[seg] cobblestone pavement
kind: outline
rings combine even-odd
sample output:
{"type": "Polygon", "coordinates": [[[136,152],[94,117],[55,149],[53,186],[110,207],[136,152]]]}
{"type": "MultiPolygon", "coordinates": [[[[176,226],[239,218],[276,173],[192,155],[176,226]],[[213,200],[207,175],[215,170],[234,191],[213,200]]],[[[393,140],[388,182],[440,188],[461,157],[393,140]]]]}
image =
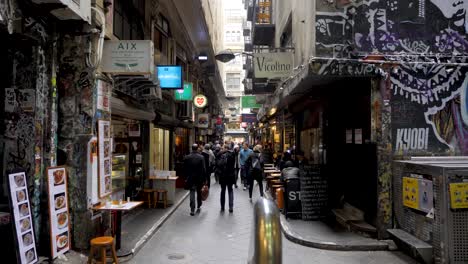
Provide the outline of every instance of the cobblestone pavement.
{"type": "MultiPolygon", "coordinates": [[[[201,212],[193,216],[189,216],[189,200],[187,199],[161,228],[135,256],[130,263],[199,264],[212,264],[216,263],[225,264],[247,264],[253,214],[253,203],[249,203],[248,192],[241,189],[234,189],[234,213],[220,213],[219,195],[220,189],[219,184],[212,184],[209,198],[204,202],[201,212]]],[[[402,253],[385,251],[375,252],[349,252],[321,250],[301,246],[290,242],[283,236],[283,263],[288,264],[342,263],[351,264],[416,263],[402,253]]],[[[259,197],[257,185],[256,187],[253,202],[259,197]]]]}

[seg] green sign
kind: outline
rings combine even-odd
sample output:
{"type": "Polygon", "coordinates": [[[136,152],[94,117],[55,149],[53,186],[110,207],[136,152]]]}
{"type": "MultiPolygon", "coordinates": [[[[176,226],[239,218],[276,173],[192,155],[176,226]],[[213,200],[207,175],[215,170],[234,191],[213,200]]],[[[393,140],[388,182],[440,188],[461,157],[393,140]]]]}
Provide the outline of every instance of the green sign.
{"type": "Polygon", "coordinates": [[[184,82],[184,89],[181,89],[175,90],[175,100],[182,101],[191,101],[193,98],[193,84],[188,82],[184,82]]]}
{"type": "Polygon", "coordinates": [[[262,106],[261,104],[257,104],[255,96],[243,96],[241,100],[242,109],[243,108],[261,108],[262,106]]]}

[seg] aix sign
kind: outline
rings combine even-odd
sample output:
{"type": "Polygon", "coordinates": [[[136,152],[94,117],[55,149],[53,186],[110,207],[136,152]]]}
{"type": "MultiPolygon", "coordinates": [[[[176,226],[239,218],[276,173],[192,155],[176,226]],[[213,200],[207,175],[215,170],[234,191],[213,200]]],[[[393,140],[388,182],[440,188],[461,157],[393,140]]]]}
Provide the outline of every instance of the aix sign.
{"type": "Polygon", "coordinates": [[[267,78],[271,79],[275,78],[290,77],[293,67],[293,58],[292,53],[288,52],[279,52],[277,53],[258,53],[254,54],[254,72],[255,78],[267,78]]]}
{"type": "Polygon", "coordinates": [[[150,40],[117,40],[119,41],[106,40],[104,44],[102,63],[102,71],[104,72],[116,74],[133,74],[150,75],[154,74],[154,62],[153,64],[154,53],[153,42],[150,40]]]}

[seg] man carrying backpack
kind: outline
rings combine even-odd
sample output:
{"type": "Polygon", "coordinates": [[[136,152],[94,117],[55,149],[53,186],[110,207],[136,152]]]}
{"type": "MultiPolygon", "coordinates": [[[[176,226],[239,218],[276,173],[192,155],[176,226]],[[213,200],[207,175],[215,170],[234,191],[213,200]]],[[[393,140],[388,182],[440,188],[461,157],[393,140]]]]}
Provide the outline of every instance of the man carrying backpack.
{"type": "Polygon", "coordinates": [[[228,190],[228,194],[229,202],[228,201],[229,208],[229,212],[232,213],[233,211],[233,204],[234,200],[233,193],[233,186],[235,183],[235,157],[234,153],[231,149],[230,144],[225,144],[224,150],[221,157],[219,163],[221,167],[222,171],[219,179],[221,187],[220,201],[221,207],[221,212],[224,212],[225,208],[225,199],[226,189],[228,190]]]}
{"type": "Polygon", "coordinates": [[[258,182],[261,197],[263,197],[263,169],[264,163],[263,158],[261,152],[261,145],[256,145],[253,150],[253,151],[249,156],[246,161],[246,165],[250,172],[249,175],[248,179],[249,189],[249,196],[251,202],[252,200],[252,194],[254,182],[254,180],[258,182]]]}

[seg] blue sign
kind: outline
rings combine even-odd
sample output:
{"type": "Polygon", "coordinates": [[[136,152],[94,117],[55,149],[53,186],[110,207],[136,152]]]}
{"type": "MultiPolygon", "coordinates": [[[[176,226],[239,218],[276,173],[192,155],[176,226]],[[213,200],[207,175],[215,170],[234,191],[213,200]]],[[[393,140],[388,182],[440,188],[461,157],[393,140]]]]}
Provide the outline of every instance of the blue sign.
{"type": "Polygon", "coordinates": [[[183,87],[182,67],[180,66],[157,66],[157,73],[160,84],[161,89],[182,89],[183,87]]]}
{"type": "Polygon", "coordinates": [[[253,123],[257,122],[257,115],[255,114],[242,114],[242,122],[249,123],[253,123]]]}

